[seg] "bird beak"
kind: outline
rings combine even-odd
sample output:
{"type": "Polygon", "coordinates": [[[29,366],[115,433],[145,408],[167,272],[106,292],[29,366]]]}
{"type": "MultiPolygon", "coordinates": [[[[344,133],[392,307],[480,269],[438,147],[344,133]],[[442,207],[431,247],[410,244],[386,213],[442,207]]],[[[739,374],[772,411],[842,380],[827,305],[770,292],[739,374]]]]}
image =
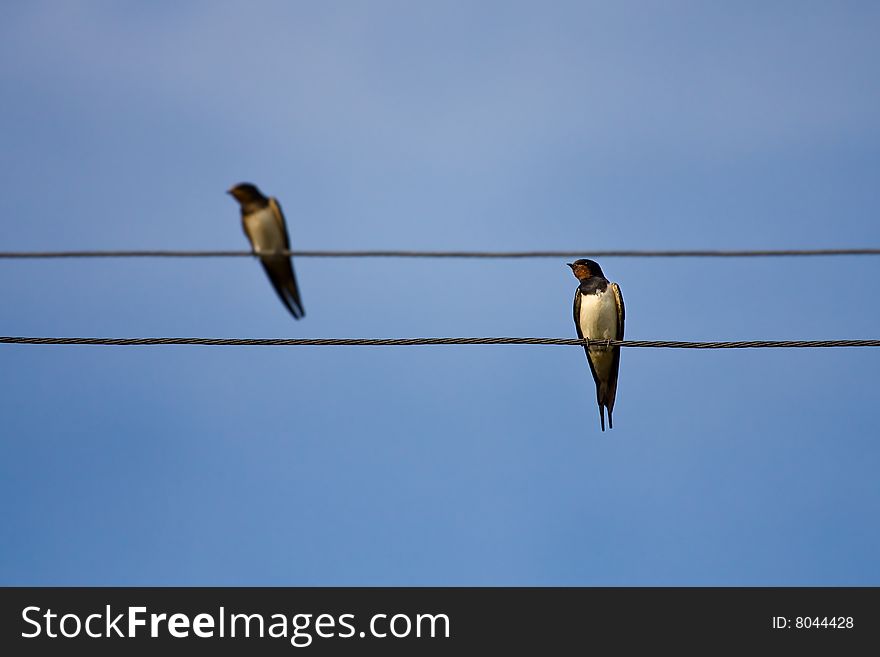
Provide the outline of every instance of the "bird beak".
{"type": "Polygon", "coordinates": [[[575,265],[573,264],[575,263],[566,263],[567,265],[568,266],[573,269],[575,265]]]}

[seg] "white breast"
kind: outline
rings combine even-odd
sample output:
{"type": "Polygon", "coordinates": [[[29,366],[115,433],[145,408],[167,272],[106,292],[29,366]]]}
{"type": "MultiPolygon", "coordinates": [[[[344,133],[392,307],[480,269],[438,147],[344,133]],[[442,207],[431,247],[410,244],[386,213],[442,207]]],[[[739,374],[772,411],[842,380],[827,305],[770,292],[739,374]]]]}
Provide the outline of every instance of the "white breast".
{"type": "Polygon", "coordinates": [[[580,300],[579,326],[584,337],[597,340],[618,339],[617,330],[618,319],[616,302],[610,285],[605,291],[595,295],[581,295],[580,300]]]}
{"type": "MultiPolygon", "coordinates": [[[[595,340],[618,339],[617,322],[617,306],[615,301],[614,294],[609,286],[605,291],[598,294],[581,295],[580,302],[579,326],[584,337],[595,340]]],[[[614,348],[590,345],[589,350],[589,357],[593,368],[600,380],[605,381],[611,376],[614,359],[614,348]]]]}
{"type": "Polygon", "coordinates": [[[275,251],[284,249],[283,235],[270,208],[266,208],[250,215],[245,218],[246,229],[255,251],[275,251]]]}

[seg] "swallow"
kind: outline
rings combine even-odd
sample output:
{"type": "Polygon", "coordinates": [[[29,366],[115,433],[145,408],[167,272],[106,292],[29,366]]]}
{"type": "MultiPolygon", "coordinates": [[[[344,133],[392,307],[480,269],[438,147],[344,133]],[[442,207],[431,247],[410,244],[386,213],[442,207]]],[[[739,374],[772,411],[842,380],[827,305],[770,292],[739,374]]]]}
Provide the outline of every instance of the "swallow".
{"type": "MultiPolygon", "coordinates": [[[[592,341],[623,340],[625,313],[623,298],[619,286],[606,279],[598,263],[587,259],[580,259],[568,264],[579,282],[574,299],[574,320],[578,337],[592,341]]],[[[612,415],[616,395],[620,356],[620,346],[592,345],[584,347],[591,372],[596,386],[597,402],[599,409],[601,429],[605,431],[604,412],[607,408],[609,428],[613,428],[612,415]]]]}
{"type": "Polygon", "coordinates": [[[248,183],[240,183],[227,191],[240,204],[243,229],[260,261],[278,296],[296,320],[301,319],[305,315],[291,260],[288,256],[270,254],[290,250],[290,241],[284,217],[278,201],[273,197],[265,197],[255,185],[248,183]]]}

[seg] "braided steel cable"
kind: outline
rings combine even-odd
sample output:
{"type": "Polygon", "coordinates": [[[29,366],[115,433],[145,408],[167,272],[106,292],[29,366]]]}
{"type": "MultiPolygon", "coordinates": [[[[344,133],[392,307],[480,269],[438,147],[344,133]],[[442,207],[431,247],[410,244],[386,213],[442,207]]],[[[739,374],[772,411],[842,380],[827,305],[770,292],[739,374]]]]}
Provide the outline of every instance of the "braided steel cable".
{"type": "Polygon", "coordinates": [[[214,346],[427,346],[450,345],[530,345],[553,346],[616,346],[628,348],[717,349],[774,348],[880,347],[880,339],[802,340],[699,341],[639,340],[606,340],[596,341],[562,338],[516,337],[445,337],[423,338],[215,338],[193,337],[106,338],[86,337],[46,337],[0,336],[0,344],[120,346],[156,346],[179,345],[214,346]]]}

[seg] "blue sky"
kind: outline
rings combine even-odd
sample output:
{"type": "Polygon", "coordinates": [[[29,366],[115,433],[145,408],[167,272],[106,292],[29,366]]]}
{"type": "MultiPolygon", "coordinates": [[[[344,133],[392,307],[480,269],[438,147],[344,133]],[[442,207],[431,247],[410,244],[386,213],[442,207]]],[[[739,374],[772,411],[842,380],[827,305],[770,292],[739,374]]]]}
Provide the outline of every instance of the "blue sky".
{"type": "MultiPolygon", "coordinates": [[[[247,245],[228,186],[247,179],[281,200],[296,248],[579,249],[868,247],[880,245],[880,9],[875,2],[668,3],[378,2],[7,3],[0,29],[0,170],[5,208],[0,249],[152,248],[244,249],[247,245]]],[[[279,348],[123,348],[0,346],[0,584],[60,585],[880,585],[880,419],[877,409],[878,350],[623,351],[614,431],[600,434],[592,381],[581,349],[568,347],[279,348]]],[[[295,262],[308,317],[295,323],[278,302],[258,264],[248,259],[0,261],[0,333],[8,335],[271,337],[575,336],[570,307],[576,282],[563,261],[303,260],[295,262]]],[[[680,260],[605,258],[600,263],[627,299],[627,337],[637,340],[878,338],[877,258],[680,260]]]]}

